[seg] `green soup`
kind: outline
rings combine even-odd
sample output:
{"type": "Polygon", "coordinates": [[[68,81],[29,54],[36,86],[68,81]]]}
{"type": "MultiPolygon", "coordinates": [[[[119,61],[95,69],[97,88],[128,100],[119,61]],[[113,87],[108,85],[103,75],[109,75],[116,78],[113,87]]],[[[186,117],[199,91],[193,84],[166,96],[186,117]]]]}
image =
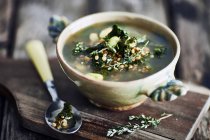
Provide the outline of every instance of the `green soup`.
{"type": "Polygon", "coordinates": [[[135,25],[126,24],[118,23],[108,22],[106,23],[93,25],[81,30],[73,35],[69,37],[65,44],[63,51],[64,57],[68,64],[79,71],[92,77],[100,80],[117,81],[126,81],[135,80],[146,77],[150,75],[159,71],[168,65],[173,59],[174,55],[172,47],[167,39],[159,34],[145,30],[140,28],[135,25]]]}

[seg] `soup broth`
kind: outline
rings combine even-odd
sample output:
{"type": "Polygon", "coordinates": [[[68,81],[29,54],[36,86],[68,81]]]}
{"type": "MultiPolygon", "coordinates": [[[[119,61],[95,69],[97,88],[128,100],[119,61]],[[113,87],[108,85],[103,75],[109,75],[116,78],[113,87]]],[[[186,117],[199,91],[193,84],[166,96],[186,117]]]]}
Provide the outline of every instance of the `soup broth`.
{"type": "Polygon", "coordinates": [[[167,39],[159,34],[145,30],[140,28],[135,25],[109,22],[92,25],[81,30],[68,38],[63,49],[64,58],[68,64],[77,70],[83,73],[96,78],[100,80],[117,81],[126,81],[135,80],[146,77],[159,71],[168,65],[173,59],[174,55],[172,47],[167,39]],[[126,32],[126,37],[118,36],[115,35],[109,38],[108,37],[111,33],[113,29],[118,27],[122,33],[126,32]],[[81,51],[85,45],[87,49],[88,48],[95,49],[98,51],[87,51],[84,53],[81,51]],[[100,43],[111,45],[107,48],[98,49],[95,47],[101,47],[100,43]],[[127,46],[127,50],[121,48],[127,46]],[[79,47],[79,51],[77,50],[79,47]],[[122,50],[124,51],[122,54],[122,50]],[[94,66],[97,65],[97,67],[94,66]]]}

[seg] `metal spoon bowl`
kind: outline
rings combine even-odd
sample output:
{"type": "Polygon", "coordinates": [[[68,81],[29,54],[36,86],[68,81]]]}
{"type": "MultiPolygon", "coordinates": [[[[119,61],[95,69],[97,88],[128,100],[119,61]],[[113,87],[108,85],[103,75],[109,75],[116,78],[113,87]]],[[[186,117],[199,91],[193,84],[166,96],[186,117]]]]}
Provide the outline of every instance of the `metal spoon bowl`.
{"type": "Polygon", "coordinates": [[[53,102],[52,103],[48,108],[45,113],[45,120],[48,125],[51,128],[57,132],[64,134],[72,134],[78,131],[82,124],[82,120],[80,114],[80,113],[74,106],[70,106],[72,107],[72,111],[73,117],[69,126],[67,127],[69,128],[57,129],[52,126],[52,124],[55,120],[55,118],[62,110],[64,106],[65,101],[61,100],[58,96],[55,86],[54,81],[52,74],[47,57],[44,47],[41,41],[37,40],[30,40],[26,45],[26,50],[28,53],[28,54],[36,68],[49,93],[51,97],[53,102]]]}
{"type": "Polygon", "coordinates": [[[52,126],[52,122],[54,122],[54,119],[57,115],[63,108],[65,102],[61,100],[58,100],[60,101],[54,102],[50,105],[45,113],[45,120],[48,125],[54,130],[58,132],[61,132],[67,134],[72,134],[78,131],[82,123],[81,117],[79,112],[76,108],[72,106],[73,119],[69,128],[65,129],[64,129],[61,131],[57,129],[52,126]]]}

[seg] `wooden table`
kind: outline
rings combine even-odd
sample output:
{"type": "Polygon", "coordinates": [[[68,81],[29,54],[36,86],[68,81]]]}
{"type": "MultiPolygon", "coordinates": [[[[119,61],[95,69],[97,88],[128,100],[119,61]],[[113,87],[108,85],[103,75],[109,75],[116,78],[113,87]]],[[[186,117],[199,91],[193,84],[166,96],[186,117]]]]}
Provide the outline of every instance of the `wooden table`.
{"type": "MultiPolygon", "coordinates": [[[[50,39],[48,37],[46,32],[41,31],[45,30],[46,24],[50,15],[55,14],[59,14],[68,16],[72,20],[76,19],[81,16],[100,11],[119,10],[135,12],[149,16],[162,22],[169,26],[177,35],[181,43],[182,48],[181,55],[176,73],[177,77],[181,78],[181,79],[203,85],[210,88],[210,43],[210,1],[206,0],[201,1],[195,0],[173,0],[169,1],[163,0],[150,1],[146,0],[134,0],[130,1],[114,0],[105,0],[107,1],[99,0],[86,0],[88,1],[79,0],[74,4],[77,6],[71,6],[74,1],[67,0],[63,3],[54,1],[48,1],[46,0],[38,2],[19,0],[1,0],[0,3],[0,54],[1,54],[0,58],[4,57],[3,49],[7,50],[7,56],[15,59],[26,58],[25,54],[22,48],[27,40],[33,38],[41,39],[45,44],[50,55],[54,55],[52,50],[54,49],[50,39]],[[34,25],[32,20],[36,20],[40,18],[37,22],[34,25]],[[33,33],[37,30],[41,32],[33,33]]],[[[34,139],[47,140],[52,138],[32,132],[22,127],[17,119],[17,113],[10,102],[3,97],[0,97],[0,139],[3,140],[12,139],[21,140],[25,139],[30,140],[34,139]]],[[[210,118],[209,112],[201,123],[199,128],[195,134],[193,139],[206,139],[210,137],[210,132],[209,128],[210,118]]]]}

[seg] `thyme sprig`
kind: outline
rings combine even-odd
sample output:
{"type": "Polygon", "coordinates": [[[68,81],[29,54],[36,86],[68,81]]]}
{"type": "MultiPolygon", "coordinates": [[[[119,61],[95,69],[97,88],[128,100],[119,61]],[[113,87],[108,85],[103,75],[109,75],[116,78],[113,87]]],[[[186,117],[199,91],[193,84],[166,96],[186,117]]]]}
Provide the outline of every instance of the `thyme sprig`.
{"type": "Polygon", "coordinates": [[[152,116],[146,116],[143,114],[138,116],[132,115],[128,117],[128,120],[131,121],[135,121],[135,123],[128,122],[128,124],[124,125],[118,126],[115,128],[109,129],[107,132],[107,137],[113,137],[115,135],[119,135],[132,133],[137,130],[149,128],[147,127],[156,127],[160,124],[161,120],[165,119],[172,116],[172,114],[169,114],[163,113],[159,119],[151,117],[152,116]]]}

